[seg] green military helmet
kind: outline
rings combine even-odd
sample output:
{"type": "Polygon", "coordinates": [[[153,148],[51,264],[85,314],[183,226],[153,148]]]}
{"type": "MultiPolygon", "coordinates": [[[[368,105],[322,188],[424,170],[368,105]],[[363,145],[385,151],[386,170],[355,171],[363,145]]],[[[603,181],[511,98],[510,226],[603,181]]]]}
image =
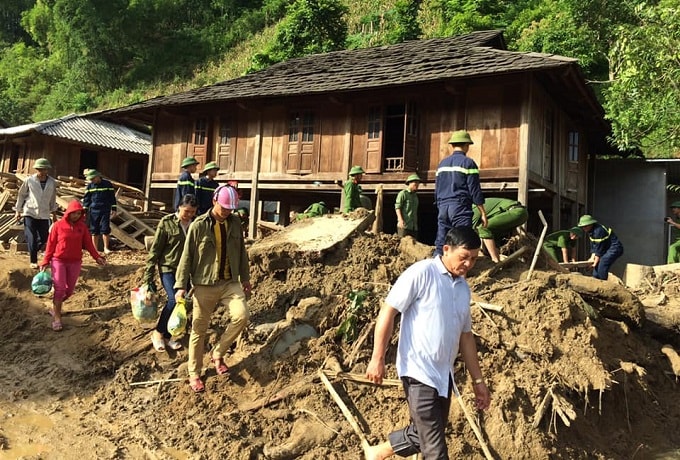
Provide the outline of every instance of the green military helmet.
{"type": "Polygon", "coordinates": [[[596,224],[598,220],[594,219],[591,215],[585,215],[581,216],[577,225],[579,227],[584,227],[590,225],[596,224]]]}
{"type": "Polygon", "coordinates": [[[193,157],[187,157],[181,161],[181,167],[183,168],[196,164],[196,165],[200,163],[193,157]]]}
{"type": "Polygon", "coordinates": [[[218,170],[220,169],[216,162],[213,161],[206,164],[203,169],[202,172],[205,173],[210,170],[214,169],[218,170]]]}
{"type": "Polygon", "coordinates": [[[570,233],[572,233],[576,235],[577,237],[582,238],[584,235],[584,233],[582,229],[578,227],[573,227],[569,229],[570,233]]]}
{"type": "Polygon", "coordinates": [[[40,158],[35,161],[34,165],[34,169],[51,169],[52,167],[48,160],[45,158],[40,158]]]}
{"type": "Polygon", "coordinates": [[[412,174],[410,175],[409,175],[405,182],[406,186],[407,185],[412,182],[422,182],[420,177],[416,174],[412,174]]]}
{"type": "Polygon", "coordinates": [[[680,208],[680,201],[675,201],[671,203],[670,208],[680,208]]]}
{"type": "Polygon", "coordinates": [[[463,130],[459,130],[452,133],[451,137],[448,142],[450,144],[473,144],[473,142],[470,135],[467,131],[463,130]]]}
{"type": "Polygon", "coordinates": [[[361,166],[356,165],[352,167],[349,172],[349,176],[353,176],[361,174],[364,174],[365,172],[361,166]]]}
{"type": "Polygon", "coordinates": [[[95,169],[89,169],[85,175],[85,176],[87,180],[91,180],[96,177],[99,176],[101,176],[101,173],[95,169]]]}

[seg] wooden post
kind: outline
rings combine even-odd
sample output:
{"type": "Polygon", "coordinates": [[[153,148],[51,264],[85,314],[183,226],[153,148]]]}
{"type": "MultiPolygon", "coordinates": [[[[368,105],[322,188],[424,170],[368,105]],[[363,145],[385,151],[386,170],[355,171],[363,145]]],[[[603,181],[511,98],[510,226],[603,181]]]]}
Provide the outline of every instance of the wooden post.
{"type": "Polygon", "coordinates": [[[260,111],[257,124],[257,132],[255,138],[255,155],[253,162],[251,181],[251,185],[249,217],[249,225],[248,234],[250,238],[257,238],[257,222],[261,217],[261,206],[258,206],[259,202],[259,193],[258,189],[259,185],[259,177],[262,153],[262,114],[260,111]]]}
{"type": "Polygon", "coordinates": [[[542,246],[547,230],[547,222],[545,219],[541,210],[539,210],[538,213],[540,218],[543,225],[543,229],[539,239],[537,245],[531,265],[527,277],[527,281],[531,279],[532,273],[538,258],[539,252],[540,254],[542,250],[542,246]]]}
{"type": "Polygon", "coordinates": [[[372,232],[375,234],[382,232],[383,222],[382,214],[383,202],[383,184],[379,184],[376,190],[377,195],[375,211],[375,215],[376,217],[372,227],[372,232]]]}

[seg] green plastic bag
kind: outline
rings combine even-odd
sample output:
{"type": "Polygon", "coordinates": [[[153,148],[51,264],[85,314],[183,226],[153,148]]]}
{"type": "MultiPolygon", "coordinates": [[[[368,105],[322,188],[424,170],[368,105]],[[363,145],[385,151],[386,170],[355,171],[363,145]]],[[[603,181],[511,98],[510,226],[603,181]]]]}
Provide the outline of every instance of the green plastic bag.
{"type": "Polygon", "coordinates": [[[37,273],[33,278],[31,284],[31,289],[34,294],[40,296],[44,295],[50,292],[52,288],[53,284],[53,280],[51,274],[49,270],[44,270],[37,273]]]}
{"type": "Polygon", "coordinates": [[[182,297],[176,304],[168,320],[167,327],[168,331],[175,339],[183,336],[186,330],[187,322],[186,299],[182,297]]]}
{"type": "Polygon", "coordinates": [[[133,317],[143,325],[155,323],[158,316],[158,295],[146,283],[140,287],[133,289],[130,293],[131,295],[130,300],[133,317]]]}

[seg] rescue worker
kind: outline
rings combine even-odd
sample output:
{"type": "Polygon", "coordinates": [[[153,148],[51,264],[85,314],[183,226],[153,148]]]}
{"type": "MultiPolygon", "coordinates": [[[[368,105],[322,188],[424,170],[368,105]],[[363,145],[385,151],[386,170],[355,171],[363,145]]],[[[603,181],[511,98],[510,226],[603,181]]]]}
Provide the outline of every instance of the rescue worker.
{"type": "Polygon", "coordinates": [[[571,261],[576,261],[577,243],[578,238],[582,238],[584,234],[583,230],[578,227],[573,227],[568,230],[560,230],[547,235],[543,244],[543,248],[548,254],[551,257],[557,261],[567,263],[571,261]]]}
{"type": "Polygon", "coordinates": [[[101,173],[95,169],[89,169],[86,174],[86,178],[89,182],[86,188],[83,200],[83,207],[87,215],[87,221],[93,244],[95,248],[99,248],[100,235],[103,241],[104,253],[107,255],[111,253],[110,240],[111,227],[109,222],[116,216],[117,210],[115,190],[111,182],[102,178],[101,173]]]}
{"type": "Polygon", "coordinates": [[[479,210],[483,227],[487,227],[487,219],[479,176],[479,170],[474,160],[466,156],[470,146],[473,142],[468,132],[461,130],[452,133],[449,143],[452,147],[452,153],[440,162],[436,173],[435,190],[435,199],[438,209],[438,228],[435,243],[435,255],[442,255],[442,249],[446,235],[451,228],[472,227],[472,205],[476,205],[479,210]]]}
{"type": "Polygon", "coordinates": [[[214,180],[218,173],[219,167],[216,162],[210,162],[205,165],[198,180],[196,183],[196,197],[198,204],[198,215],[200,215],[212,208],[212,199],[214,192],[219,185],[217,181],[214,180]]]}
{"type": "Polygon", "coordinates": [[[397,196],[395,203],[395,210],[397,218],[397,232],[399,237],[411,236],[417,240],[418,234],[418,215],[419,199],[417,193],[421,180],[417,174],[411,174],[405,181],[407,188],[401,190],[397,196]]]}
{"type": "Polygon", "coordinates": [[[324,201],[319,201],[321,202],[311,204],[310,206],[306,208],[304,212],[295,215],[295,219],[299,221],[308,218],[319,217],[329,213],[330,211],[329,209],[324,201]]]}
{"type": "Polygon", "coordinates": [[[193,157],[186,157],[181,163],[181,167],[183,170],[178,179],[174,199],[173,206],[175,210],[178,210],[180,201],[184,195],[189,194],[196,196],[196,185],[192,175],[196,172],[199,162],[193,157]]]}
{"type": "MultiPolygon", "coordinates": [[[[666,217],[664,221],[677,229],[680,229],[680,201],[674,201],[670,207],[673,217],[666,217]]],[[[668,264],[676,263],[680,263],[680,238],[673,243],[669,246],[667,261],[668,264]]]]}
{"type": "Polygon", "coordinates": [[[495,264],[500,261],[500,256],[497,248],[496,241],[508,235],[519,226],[525,224],[528,218],[528,213],[525,207],[518,201],[510,199],[490,197],[484,200],[484,209],[486,210],[487,226],[480,226],[481,214],[478,208],[473,209],[473,226],[478,233],[484,245],[489,256],[495,264]]]}
{"type": "Polygon", "coordinates": [[[590,215],[582,215],[579,220],[578,225],[589,237],[591,245],[591,256],[589,260],[592,264],[593,270],[593,277],[602,280],[607,280],[611,265],[623,254],[623,246],[612,229],[602,225],[590,215]]]}
{"type": "Polygon", "coordinates": [[[349,175],[349,179],[345,182],[343,191],[344,195],[344,213],[348,213],[360,207],[362,207],[360,182],[365,172],[361,166],[353,166],[350,170],[349,175]]]}

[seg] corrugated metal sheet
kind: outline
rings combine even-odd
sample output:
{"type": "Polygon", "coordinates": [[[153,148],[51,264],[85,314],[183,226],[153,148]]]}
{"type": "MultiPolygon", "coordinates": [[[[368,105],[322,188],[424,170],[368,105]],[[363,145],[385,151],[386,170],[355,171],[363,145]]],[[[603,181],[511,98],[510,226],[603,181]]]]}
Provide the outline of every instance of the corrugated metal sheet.
{"type": "Polygon", "coordinates": [[[76,115],[69,115],[62,118],[8,128],[0,130],[0,135],[13,135],[35,131],[45,135],[71,140],[77,142],[118,150],[148,155],[151,150],[151,136],[121,125],[101,120],[86,118],[76,115]]]}

